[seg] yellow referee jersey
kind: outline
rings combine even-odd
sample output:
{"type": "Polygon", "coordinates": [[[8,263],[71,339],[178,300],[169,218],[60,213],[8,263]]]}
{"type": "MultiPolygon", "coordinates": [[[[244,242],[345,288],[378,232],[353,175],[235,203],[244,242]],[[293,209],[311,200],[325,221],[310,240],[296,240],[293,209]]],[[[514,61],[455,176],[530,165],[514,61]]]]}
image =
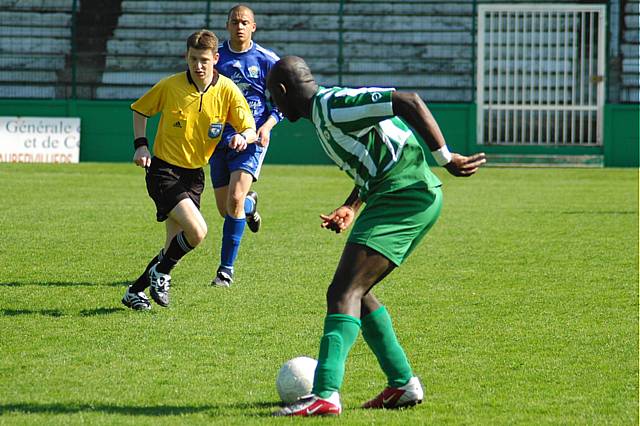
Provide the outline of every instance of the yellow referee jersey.
{"type": "Polygon", "coordinates": [[[256,126],[247,102],[242,93],[230,79],[220,74],[215,74],[212,84],[207,87],[203,93],[199,92],[187,70],[162,79],[140,98],[131,105],[131,109],[147,117],[162,113],[154,143],[154,155],[169,163],[180,167],[193,169],[203,167],[208,161],[221,137],[224,126],[228,121],[239,133],[256,126]]]}

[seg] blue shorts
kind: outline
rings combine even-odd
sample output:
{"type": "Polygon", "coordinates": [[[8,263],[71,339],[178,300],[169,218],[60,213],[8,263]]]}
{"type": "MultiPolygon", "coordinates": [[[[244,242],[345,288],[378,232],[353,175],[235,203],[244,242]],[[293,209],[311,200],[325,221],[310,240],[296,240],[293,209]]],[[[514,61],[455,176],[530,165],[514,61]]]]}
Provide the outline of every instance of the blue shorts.
{"type": "Polygon", "coordinates": [[[210,174],[213,188],[217,188],[229,185],[231,173],[237,170],[243,170],[251,174],[254,182],[258,179],[262,164],[267,151],[266,148],[253,143],[248,145],[244,151],[238,152],[230,148],[225,144],[218,144],[214,152],[209,161],[210,167],[210,174]]]}

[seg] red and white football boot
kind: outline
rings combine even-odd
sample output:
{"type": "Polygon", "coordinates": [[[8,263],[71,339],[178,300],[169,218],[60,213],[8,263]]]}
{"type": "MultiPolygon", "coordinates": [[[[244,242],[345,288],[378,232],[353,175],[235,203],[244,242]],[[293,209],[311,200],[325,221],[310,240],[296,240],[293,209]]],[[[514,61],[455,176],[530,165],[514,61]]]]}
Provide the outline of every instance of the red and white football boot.
{"type": "Polygon", "coordinates": [[[424,397],[422,386],[418,378],[413,376],[406,385],[399,387],[386,387],[381,393],[371,400],[366,402],[362,406],[362,408],[369,409],[394,409],[413,406],[421,403],[424,397]]]}
{"type": "Polygon", "coordinates": [[[315,395],[310,395],[295,402],[287,405],[272,415],[276,416],[302,416],[306,417],[313,416],[336,416],[340,414],[342,410],[339,395],[337,392],[333,392],[329,397],[330,398],[322,399],[315,395]]]}

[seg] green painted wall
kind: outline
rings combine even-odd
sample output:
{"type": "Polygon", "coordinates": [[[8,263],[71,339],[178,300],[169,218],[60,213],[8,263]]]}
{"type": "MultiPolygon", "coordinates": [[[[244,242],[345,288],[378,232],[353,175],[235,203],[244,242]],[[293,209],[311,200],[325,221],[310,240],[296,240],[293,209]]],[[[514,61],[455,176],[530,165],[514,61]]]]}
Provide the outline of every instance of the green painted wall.
{"type": "MultiPolygon", "coordinates": [[[[593,155],[604,154],[605,166],[626,167],[638,167],[640,116],[640,106],[636,104],[608,104],[605,109],[604,147],[510,147],[480,146],[475,143],[475,120],[476,108],[474,104],[436,104],[428,105],[443,131],[451,150],[467,154],[482,151],[489,154],[512,155],[593,155]]],[[[81,161],[127,162],[132,159],[132,119],[128,101],[50,100],[24,100],[0,99],[0,116],[78,116],[82,121],[81,151],[80,156],[81,161]]],[[[330,164],[329,160],[318,143],[312,126],[307,120],[291,123],[285,120],[274,129],[271,144],[266,162],[273,164],[330,164]]],[[[149,121],[148,135],[152,136],[157,128],[158,118],[149,121]]]]}
{"type": "MultiPolygon", "coordinates": [[[[267,161],[271,163],[286,164],[294,163],[313,164],[331,164],[331,160],[326,155],[317,141],[317,137],[314,128],[308,120],[301,120],[295,123],[291,123],[285,120],[273,129],[272,136],[273,143],[270,147],[267,161]]],[[[474,118],[475,110],[471,104],[432,104],[430,109],[437,120],[447,139],[447,143],[451,150],[468,153],[480,151],[475,146],[474,118]]],[[[432,164],[436,164],[430,156],[427,160],[432,164]]]]}
{"type": "Polygon", "coordinates": [[[636,104],[610,104],[605,106],[604,143],[605,166],[626,167],[638,167],[639,161],[640,121],[640,105],[636,104]]]}

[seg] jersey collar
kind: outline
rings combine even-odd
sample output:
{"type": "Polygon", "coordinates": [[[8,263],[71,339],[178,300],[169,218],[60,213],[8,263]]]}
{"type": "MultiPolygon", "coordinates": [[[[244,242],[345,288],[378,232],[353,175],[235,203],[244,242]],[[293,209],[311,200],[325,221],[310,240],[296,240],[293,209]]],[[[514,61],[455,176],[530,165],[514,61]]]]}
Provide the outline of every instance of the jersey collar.
{"type": "Polygon", "coordinates": [[[253,48],[254,44],[253,40],[250,41],[250,46],[246,49],[242,51],[237,51],[233,50],[231,46],[229,41],[228,40],[226,41],[228,49],[233,53],[238,54],[245,53],[249,51],[253,48]]]}
{"type": "MultiPolygon", "coordinates": [[[[209,88],[215,86],[219,79],[219,75],[218,71],[214,68],[213,71],[213,75],[212,82],[204,89],[203,93],[206,93],[209,88]]],[[[192,85],[197,89],[195,90],[199,90],[197,86],[192,78],[188,69],[186,71],[186,75],[189,82],[192,85]]]]}

